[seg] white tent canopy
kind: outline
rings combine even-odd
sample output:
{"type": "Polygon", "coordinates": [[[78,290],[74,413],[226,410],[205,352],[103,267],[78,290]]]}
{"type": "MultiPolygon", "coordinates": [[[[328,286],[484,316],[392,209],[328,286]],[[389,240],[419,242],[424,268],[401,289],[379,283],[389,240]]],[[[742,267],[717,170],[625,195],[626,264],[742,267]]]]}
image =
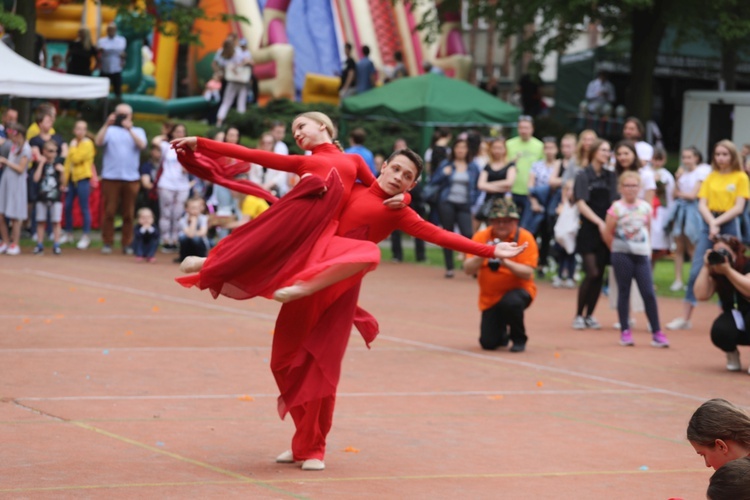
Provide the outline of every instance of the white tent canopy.
{"type": "Polygon", "coordinates": [[[109,78],[104,78],[62,74],[43,68],[20,56],[7,46],[0,42],[0,95],[8,95],[19,97],[50,99],[94,99],[107,97],[109,93],[109,78]]]}

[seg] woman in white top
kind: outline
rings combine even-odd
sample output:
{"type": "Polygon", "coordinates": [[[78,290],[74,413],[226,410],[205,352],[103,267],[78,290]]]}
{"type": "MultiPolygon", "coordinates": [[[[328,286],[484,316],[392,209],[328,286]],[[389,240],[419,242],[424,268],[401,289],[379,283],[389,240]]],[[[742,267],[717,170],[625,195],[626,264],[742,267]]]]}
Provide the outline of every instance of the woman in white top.
{"type": "MultiPolygon", "coordinates": [[[[177,156],[176,151],[172,149],[169,141],[163,141],[160,145],[162,152],[162,161],[157,176],[157,183],[159,198],[160,213],[159,226],[163,251],[176,251],[178,247],[179,222],[184,212],[185,203],[188,199],[191,186],[189,177],[187,172],[179,162],[177,156]]],[[[175,124],[168,139],[179,139],[187,136],[186,127],[182,124],[175,124]]]]}
{"type": "Polygon", "coordinates": [[[226,82],[226,87],[220,107],[217,114],[217,126],[221,126],[236,98],[238,112],[245,113],[248,94],[248,86],[250,82],[252,73],[252,58],[250,53],[235,45],[234,39],[227,39],[224,43],[221,53],[217,55],[215,62],[220,66],[224,68],[224,79],[226,82]]]}

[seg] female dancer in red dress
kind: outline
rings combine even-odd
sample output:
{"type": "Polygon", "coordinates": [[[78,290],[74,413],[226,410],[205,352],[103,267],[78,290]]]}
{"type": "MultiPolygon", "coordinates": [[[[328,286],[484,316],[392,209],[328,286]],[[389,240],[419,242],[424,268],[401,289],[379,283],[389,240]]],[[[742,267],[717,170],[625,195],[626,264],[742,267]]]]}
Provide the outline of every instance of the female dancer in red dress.
{"type": "MultiPolygon", "coordinates": [[[[312,275],[306,263],[315,258],[314,246],[318,240],[328,238],[335,233],[338,217],[356,181],[368,186],[376,180],[360,156],[344,153],[332,142],[333,126],[329,118],[322,113],[310,112],[298,116],[293,123],[293,131],[296,142],[301,148],[313,152],[310,156],[288,156],[200,138],[190,137],[174,141],[173,145],[194,174],[220,184],[222,164],[208,159],[202,163],[189,154],[188,150],[215,159],[228,157],[299,175],[301,180],[294,190],[280,200],[254,190],[248,193],[276,203],[260,217],[234,231],[210,252],[205,264],[196,267],[186,260],[182,269],[188,271],[202,267],[200,273],[178,279],[181,284],[210,290],[214,297],[221,294],[237,299],[246,299],[261,295],[270,299],[274,291],[312,275]],[[293,225],[296,231],[279,231],[285,225],[293,225]]],[[[360,244],[350,246],[351,253],[348,259],[314,271],[329,276],[335,281],[376,266],[379,261],[379,252],[376,246],[360,244]]],[[[401,207],[405,198],[401,195],[389,201],[389,207],[401,207]]]]}
{"type": "MultiPolygon", "coordinates": [[[[324,470],[325,439],[331,427],[337,386],[343,357],[353,324],[357,326],[368,345],[378,332],[377,322],[357,306],[361,277],[359,273],[342,280],[313,274],[310,280],[276,292],[287,295],[288,302],[282,306],[276,324],[272,350],[271,367],[281,394],[278,401],[279,416],[291,413],[296,429],[292,442],[292,450],[282,453],[276,460],[283,463],[301,461],[303,470],[324,470]]],[[[337,233],[341,236],[318,240],[317,261],[310,264],[312,268],[325,269],[332,264],[346,262],[349,243],[356,244],[355,238],[378,242],[396,228],[423,239],[460,251],[488,257],[513,257],[524,249],[513,244],[504,244],[494,247],[479,244],[425,222],[412,209],[390,210],[384,204],[384,200],[410,189],[416,184],[422,164],[421,158],[410,150],[399,150],[385,163],[378,181],[369,187],[355,185],[350,199],[342,213],[337,233]]]]}

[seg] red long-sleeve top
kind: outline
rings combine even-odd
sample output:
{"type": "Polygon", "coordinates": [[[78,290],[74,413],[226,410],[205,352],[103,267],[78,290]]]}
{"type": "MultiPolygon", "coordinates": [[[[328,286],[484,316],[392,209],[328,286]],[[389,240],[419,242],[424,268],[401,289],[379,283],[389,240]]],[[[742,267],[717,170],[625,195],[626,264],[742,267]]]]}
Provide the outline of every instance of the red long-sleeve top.
{"type": "Polygon", "coordinates": [[[368,188],[361,186],[355,186],[348,203],[342,213],[337,234],[344,236],[365,226],[369,227],[366,239],[373,242],[380,242],[395,230],[400,230],[420,239],[457,251],[488,258],[494,257],[494,247],[489,245],[477,243],[453,232],[447,231],[437,227],[421,218],[415,211],[407,207],[399,210],[393,210],[383,205],[383,201],[391,197],[375,182],[368,188]]]}
{"type": "Polygon", "coordinates": [[[338,147],[331,143],[320,144],[312,150],[312,155],[282,155],[271,152],[247,148],[243,146],[219,142],[203,138],[198,138],[196,152],[203,152],[215,155],[220,155],[258,164],[268,168],[294,173],[300,176],[307,174],[313,174],[325,179],[334,167],[337,171],[344,187],[344,192],[339,210],[348,199],[352,189],[358,179],[366,186],[370,186],[375,182],[375,178],[362,158],[357,155],[343,153],[338,147]]]}

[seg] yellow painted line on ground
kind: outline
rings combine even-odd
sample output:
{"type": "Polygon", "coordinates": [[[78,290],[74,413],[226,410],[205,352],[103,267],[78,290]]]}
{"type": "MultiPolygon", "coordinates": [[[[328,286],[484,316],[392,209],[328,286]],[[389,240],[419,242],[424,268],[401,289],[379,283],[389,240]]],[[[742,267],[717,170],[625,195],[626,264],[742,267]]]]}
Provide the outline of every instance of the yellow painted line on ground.
{"type": "MultiPolygon", "coordinates": [[[[18,493],[44,491],[66,491],[121,488],[142,488],[216,485],[239,485],[254,484],[270,486],[270,483],[276,484],[291,483],[335,483],[377,481],[392,481],[396,480],[405,481],[431,480],[498,479],[560,477],[585,477],[642,474],[647,475],[659,475],[695,473],[704,473],[705,469],[693,469],[651,470],[646,471],[636,470],[548,472],[520,473],[470,474],[453,474],[431,475],[340,477],[309,477],[306,473],[304,478],[300,477],[259,481],[255,480],[238,482],[234,481],[205,481],[193,482],[112,484],[96,485],[76,485],[62,486],[0,489],[0,493],[18,493]]],[[[307,498],[302,496],[286,492],[285,494],[298,498],[307,498]]]]}
{"type": "Polygon", "coordinates": [[[210,471],[227,476],[242,482],[251,484],[265,488],[280,494],[299,499],[305,498],[294,493],[276,488],[265,481],[258,480],[245,475],[241,474],[197,460],[193,459],[134,440],[79,421],[69,420],[68,423],[83,429],[97,433],[137,447],[161,454],[182,462],[197,466],[210,471]]]}
{"type": "Polygon", "coordinates": [[[673,439],[625,428],[602,423],[594,420],[585,419],[562,413],[553,412],[553,413],[548,414],[554,417],[595,426],[607,429],[614,430],[628,434],[636,435],[653,439],[675,443],[687,446],[688,442],[687,439],[673,439]]]}
{"type": "MultiPolygon", "coordinates": [[[[629,475],[633,474],[656,475],[695,473],[704,473],[705,468],[695,469],[649,470],[648,471],[634,470],[592,471],[545,472],[523,473],[498,473],[476,474],[447,474],[425,475],[352,477],[330,478],[305,478],[304,483],[328,483],[362,481],[408,480],[438,480],[461,479],[494,479],[517,478],[562,477],[608,476],[615,475],[629,475]]],[[[269,483],[301,482],[300,478],[266,480],[269,483]]]]}

